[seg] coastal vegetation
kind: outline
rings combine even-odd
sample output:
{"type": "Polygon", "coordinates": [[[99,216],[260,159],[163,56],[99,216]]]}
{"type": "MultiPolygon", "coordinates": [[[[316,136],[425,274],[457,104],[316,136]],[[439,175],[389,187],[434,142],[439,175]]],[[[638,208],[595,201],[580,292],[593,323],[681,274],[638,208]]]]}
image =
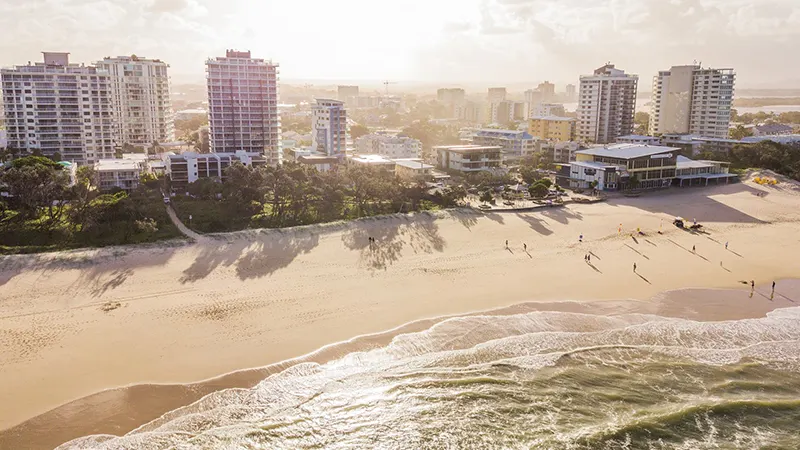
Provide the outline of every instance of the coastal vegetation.
{"type": "Polygon", "coordinates": [[[239,230],[247,228],[277,228],[345,220],[377,215],[437,209],[457,206],[466,195],[466,190],[459,186],[429,189],[423,181],[403,181],[390,172],[379,168],[367,166],[347,166],[335,171],[319,172],[315,168],[294,163],[286,163],[280,166],[255,168],[236,164],[227,169],[224,183],[216,179],[202,179],[188,186],[189,196],[173,198],[172,203],[180,219],[195,230],[202,232],[219,232],[239,230]]]}
{"type": "Polygon", "coordinates": [[[783,144],[768,140],[752,145],[737,145],[729,152],[704,152],[699,155],[699,159],[706,159],[731,162],[731,170],[740,170],[750,168],[759,168],[768,169],[796,180],[800,181],[800,144],[783,144]]]}
{"type": "Polygon", "coordinates": [[[67,249],[81,247],[98,247],[110,245],[151,242],[179,237],[179,233],[170,220],[164,209],[158,183],[151,181],[143,183],[136,191],[129,193],[119,191],[103,194],[98,191],[96,174],[91,167],[82,167],[78,170],[75,183],[71,185],[67,169],[45,157],[29,156],[15,160],[0,173],[0,184],[6,195],[0,197],[0,253],[23,253],[67,249]]]}

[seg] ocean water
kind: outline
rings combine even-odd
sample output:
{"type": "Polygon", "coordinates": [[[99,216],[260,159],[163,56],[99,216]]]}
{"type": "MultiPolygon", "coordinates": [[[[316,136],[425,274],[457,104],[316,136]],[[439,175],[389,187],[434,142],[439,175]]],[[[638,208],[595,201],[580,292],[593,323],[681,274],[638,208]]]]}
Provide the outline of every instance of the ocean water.
{"type": "Polygon", "coordinates": [[[318,449],[428,449],[754,449],[800,449],[800,307],[775,310],[764,318],[721,322],[702,322],[640,314],[605,316],[560,312],[536,312],[507,316],[474,316],[444,320],[426,331],[399,335],[386,347],[355,353],[325,364],[302,363],[266,379],[254,388],[219,391],[120,437],[104,435],[81,438],[62,445],[59,449],[318,449]]]}

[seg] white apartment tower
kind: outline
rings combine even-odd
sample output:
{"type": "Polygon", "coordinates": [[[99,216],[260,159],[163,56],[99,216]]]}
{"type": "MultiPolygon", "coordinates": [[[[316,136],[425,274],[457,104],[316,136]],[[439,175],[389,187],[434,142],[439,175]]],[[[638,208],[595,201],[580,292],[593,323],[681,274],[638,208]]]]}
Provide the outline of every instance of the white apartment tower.
{"type": "Polygon", "coordinates": [[[346,112],[343,102],[331,99],[317,99],[317,104],[312,107],[312,149],[328,156],[344,157],[346,152],[347,126],[346,112]]]}
{"type": "Polygon", "coordinates": [[[82,165],[93,164],[97,161],[114,157],[114,121],[110,90],[110,79],[108,73],[98,68],[69,63],[69,53],[43,52],[44,62],[0,70],[0,80],[5,107],[5,119],[8,137],[8,146],[27,151],[40,150],[44,155],[52,156],[58,153],[61,159],[82,165]]]}
{"type": "Polygon", "coordinates": [[[634,121],[638,76],[627,74],[610,63],[596,70],[593,75],[581,76],[577,111],[578,127],[577,132],[579,139],[589,142],[600,143],[608,143],[615,142],[617,137],[632,134],[634,127],[634,121]]]}
{"type": "Polygon", "coordinates": [[[278,109],[278,65],[263,59],[252,58],[249,51],[242,52],[228,49],[226,56],[207,60],[206,64],[209,108],[210,141],[212,153],[233,153],[237,151],[253,152],[264,154],[268,164],[275,165],[282,163],[282,154],[280,144],[280,119],[278,109]]]}
{"type": "Polygon", "coordinates": [[[174,127],[170,96],[169,79],[167,72],[168,65],[160,60],[147,59],[133,55],[113,58],[107,57],[94,65],[110,74],[112,103],[117,127],[116,144],[121,145],[128,144],[141,147],[148,147],[155,142],[161,143],[175,141],[174,127]]]}
{"type": "Polygon", "coordinates": [[[733,69],[704,69],[698,65],[685,65],[683,66],[673,66],[669,71],[660,71],[653,81],[651,113],[649,127],[649,134],[688,133],[704,137],[721,138],[728,137],[734,89],[735,75],[733,69]]]}

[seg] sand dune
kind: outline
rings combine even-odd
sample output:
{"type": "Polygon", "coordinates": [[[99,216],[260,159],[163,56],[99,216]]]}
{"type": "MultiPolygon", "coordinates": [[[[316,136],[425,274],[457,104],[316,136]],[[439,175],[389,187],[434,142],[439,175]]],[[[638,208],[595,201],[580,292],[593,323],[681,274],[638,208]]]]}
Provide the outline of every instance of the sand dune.
{"type": "MultiPolygon", "coordinates": [[[[660,292],[687,287],[743,288],[742,281],[766,282],[800,276],[796,255],[800,253],[800,199],[796,190],[745,183],[706,189],[689,189],[531,213],[478,214],[469,211],[401,216],[281,230],[250,231],[217,236],[189,245],[137,247],[6,257],[0,260],[0,405],[0,429],[8,428],[70,401],[111,388],[144,383],[191,383],[244,368],[258,367],[306,354],[326,345],[365,334],[381,332],[414,320],[507,306],[529,301],[648,299],[660,292]],[[705,232],[693,234],[670,225],[674,215],[703,222],[705,232]],[[647,235],[633,238],[629,234],[639,228],[647,235]],[[594,255],[589,265],[583,259],[587,253],[594,255]]],[[[759,295],[752,299],[768,308],[769,298],[759,295]]]]}

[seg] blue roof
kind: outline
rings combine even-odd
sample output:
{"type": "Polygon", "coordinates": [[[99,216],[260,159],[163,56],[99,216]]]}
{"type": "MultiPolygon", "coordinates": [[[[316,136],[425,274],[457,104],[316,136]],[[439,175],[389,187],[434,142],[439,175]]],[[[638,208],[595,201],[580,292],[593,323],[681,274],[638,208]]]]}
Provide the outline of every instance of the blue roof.
{"type": "Polygon", "coordinates": [[[625,159],[630,159],[659,154],[671,152],[680,152],[680,148],[662,146],[633,144],[617,144],[604,147],[596,147],[577,151],[576,154],[581,154],[614,158],[625,159]]]}

